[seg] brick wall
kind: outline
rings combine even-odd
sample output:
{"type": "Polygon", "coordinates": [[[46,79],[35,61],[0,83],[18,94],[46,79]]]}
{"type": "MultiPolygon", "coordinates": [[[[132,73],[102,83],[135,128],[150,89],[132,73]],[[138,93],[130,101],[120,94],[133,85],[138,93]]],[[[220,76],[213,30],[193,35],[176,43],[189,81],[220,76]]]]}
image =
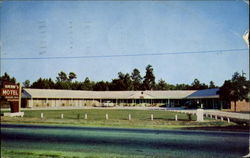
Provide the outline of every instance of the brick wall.
{"type": "MultiPolygon", "coordinates": [[[[236,111],[239,112],[250,112],[250,102],[248,102],[244,100],[245,101],[238,101],[236,104],[236,111]]],[[[231,102],[231,111],[234,111],[234,102],[231,102]]]]}

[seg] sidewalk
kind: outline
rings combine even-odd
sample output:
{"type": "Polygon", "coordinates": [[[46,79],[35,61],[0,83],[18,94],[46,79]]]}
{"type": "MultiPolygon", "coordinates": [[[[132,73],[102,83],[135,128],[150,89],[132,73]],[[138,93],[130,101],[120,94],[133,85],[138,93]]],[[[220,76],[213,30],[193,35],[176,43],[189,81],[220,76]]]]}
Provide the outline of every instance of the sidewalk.
{"type": "MultiPolygon", "coordinates": [[[[206,115],[210,115],[220,117],[230,118],[239,119],[246,120],[250,120],[250,113],[240,113],[230,112],[226,112],[218,110],[214,110],[210,109],[212,110],[208,109],[210,110],[206,109],[208,110],[204,110],[204,114],[206,115]]],[[[169,108],[170,111],[181,112],[195,114],[196,112],[196,110],[183,110],[185,109],[179,110],[170,110],[169,108]]]]}

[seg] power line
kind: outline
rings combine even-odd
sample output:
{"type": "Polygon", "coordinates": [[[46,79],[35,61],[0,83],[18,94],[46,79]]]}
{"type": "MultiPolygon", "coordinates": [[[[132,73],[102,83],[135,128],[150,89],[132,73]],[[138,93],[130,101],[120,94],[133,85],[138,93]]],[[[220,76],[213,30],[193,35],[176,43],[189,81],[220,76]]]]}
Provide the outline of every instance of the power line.
{"type": "Polygon", "coordinates": [[[228,53],[232,52],[237,51],[239,52],[249,50],[247,49],[226,49],[224,50],[216,50],[200,51],[196,51],[178,52],[174,52],[156,53],[151,53],[133,54],[120,54],[102,55],[82,56],[63,56],[45,57],[14,57],[0,58],[0,60],[43,60],[60,59],[80,59],[97,58],[107,58],[124,57],[131,57],[148,56],[159,56],[172,55],[176,55],[193,54],[200,54],[217,53],[228,53]]]}

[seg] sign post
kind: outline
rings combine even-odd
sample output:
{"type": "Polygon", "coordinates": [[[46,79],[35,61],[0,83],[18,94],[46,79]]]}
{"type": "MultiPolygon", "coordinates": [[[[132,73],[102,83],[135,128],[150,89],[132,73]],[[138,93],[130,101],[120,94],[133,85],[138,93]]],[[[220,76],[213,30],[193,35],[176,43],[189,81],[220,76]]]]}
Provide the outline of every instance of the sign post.
{"type": "Polygon", "coordinates": [[[5,82],[3,84],[3,88],[1,88],[1,93],[0,91],[1,96],[3,96],[10,104],[11,113],[4,113],[4,116],[21,116],[21,117],[25,114],[22,112],[20,112],[21,108],[21,84],[16,84],[5,82]]]}
{"type": "Polygon", "coordinates": [[[200,122],[204,121],[204,115],[203,117],[204,113],[204,110],[202,109],[197,109],[196,116],[197,114],[197,121],[200,122]]]}

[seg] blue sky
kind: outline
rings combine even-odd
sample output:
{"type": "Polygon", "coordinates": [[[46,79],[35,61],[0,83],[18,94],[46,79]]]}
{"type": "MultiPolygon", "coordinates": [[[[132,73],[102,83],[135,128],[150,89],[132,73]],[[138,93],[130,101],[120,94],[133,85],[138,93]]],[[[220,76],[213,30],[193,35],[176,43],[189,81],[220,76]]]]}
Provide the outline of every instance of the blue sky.
{"type": "Polygon", "coordinates": [[[74,72],[78,75],[77,80],[81,81],[88,77],[96,82],[101,80],[108,81],[117,77],[118,72],[130,73],[134,68],[138,68],[143,76],[145,72],[145,67],[149,64],[153,65],[156,80],[163,79],[169,83],[191,83],[196,77],[202,82],[207,83],[212,80],[218,85],[222,85],[225,79],[230,79],[234,72],[246,72],[249,76],[248,48],[242,37],[249,25],[249,6],[244,2],[239,0],[235,1],[91,1],[23,1],[1,2],[1,75],[6,72],[21,82],[27,79],[33,82],[40,77],[55,79],[59,71],[74,72]],[[150,56],[99,58],[58,59],[26,60],[7,60],[4,58],[39,58],[60,56],[64,57],[81,56],[97,56],[129,54],[190,52],[214,50],[228,50],[230,49],[247,49],[243,51],[221,52],[215,53],[150,56]]]}

